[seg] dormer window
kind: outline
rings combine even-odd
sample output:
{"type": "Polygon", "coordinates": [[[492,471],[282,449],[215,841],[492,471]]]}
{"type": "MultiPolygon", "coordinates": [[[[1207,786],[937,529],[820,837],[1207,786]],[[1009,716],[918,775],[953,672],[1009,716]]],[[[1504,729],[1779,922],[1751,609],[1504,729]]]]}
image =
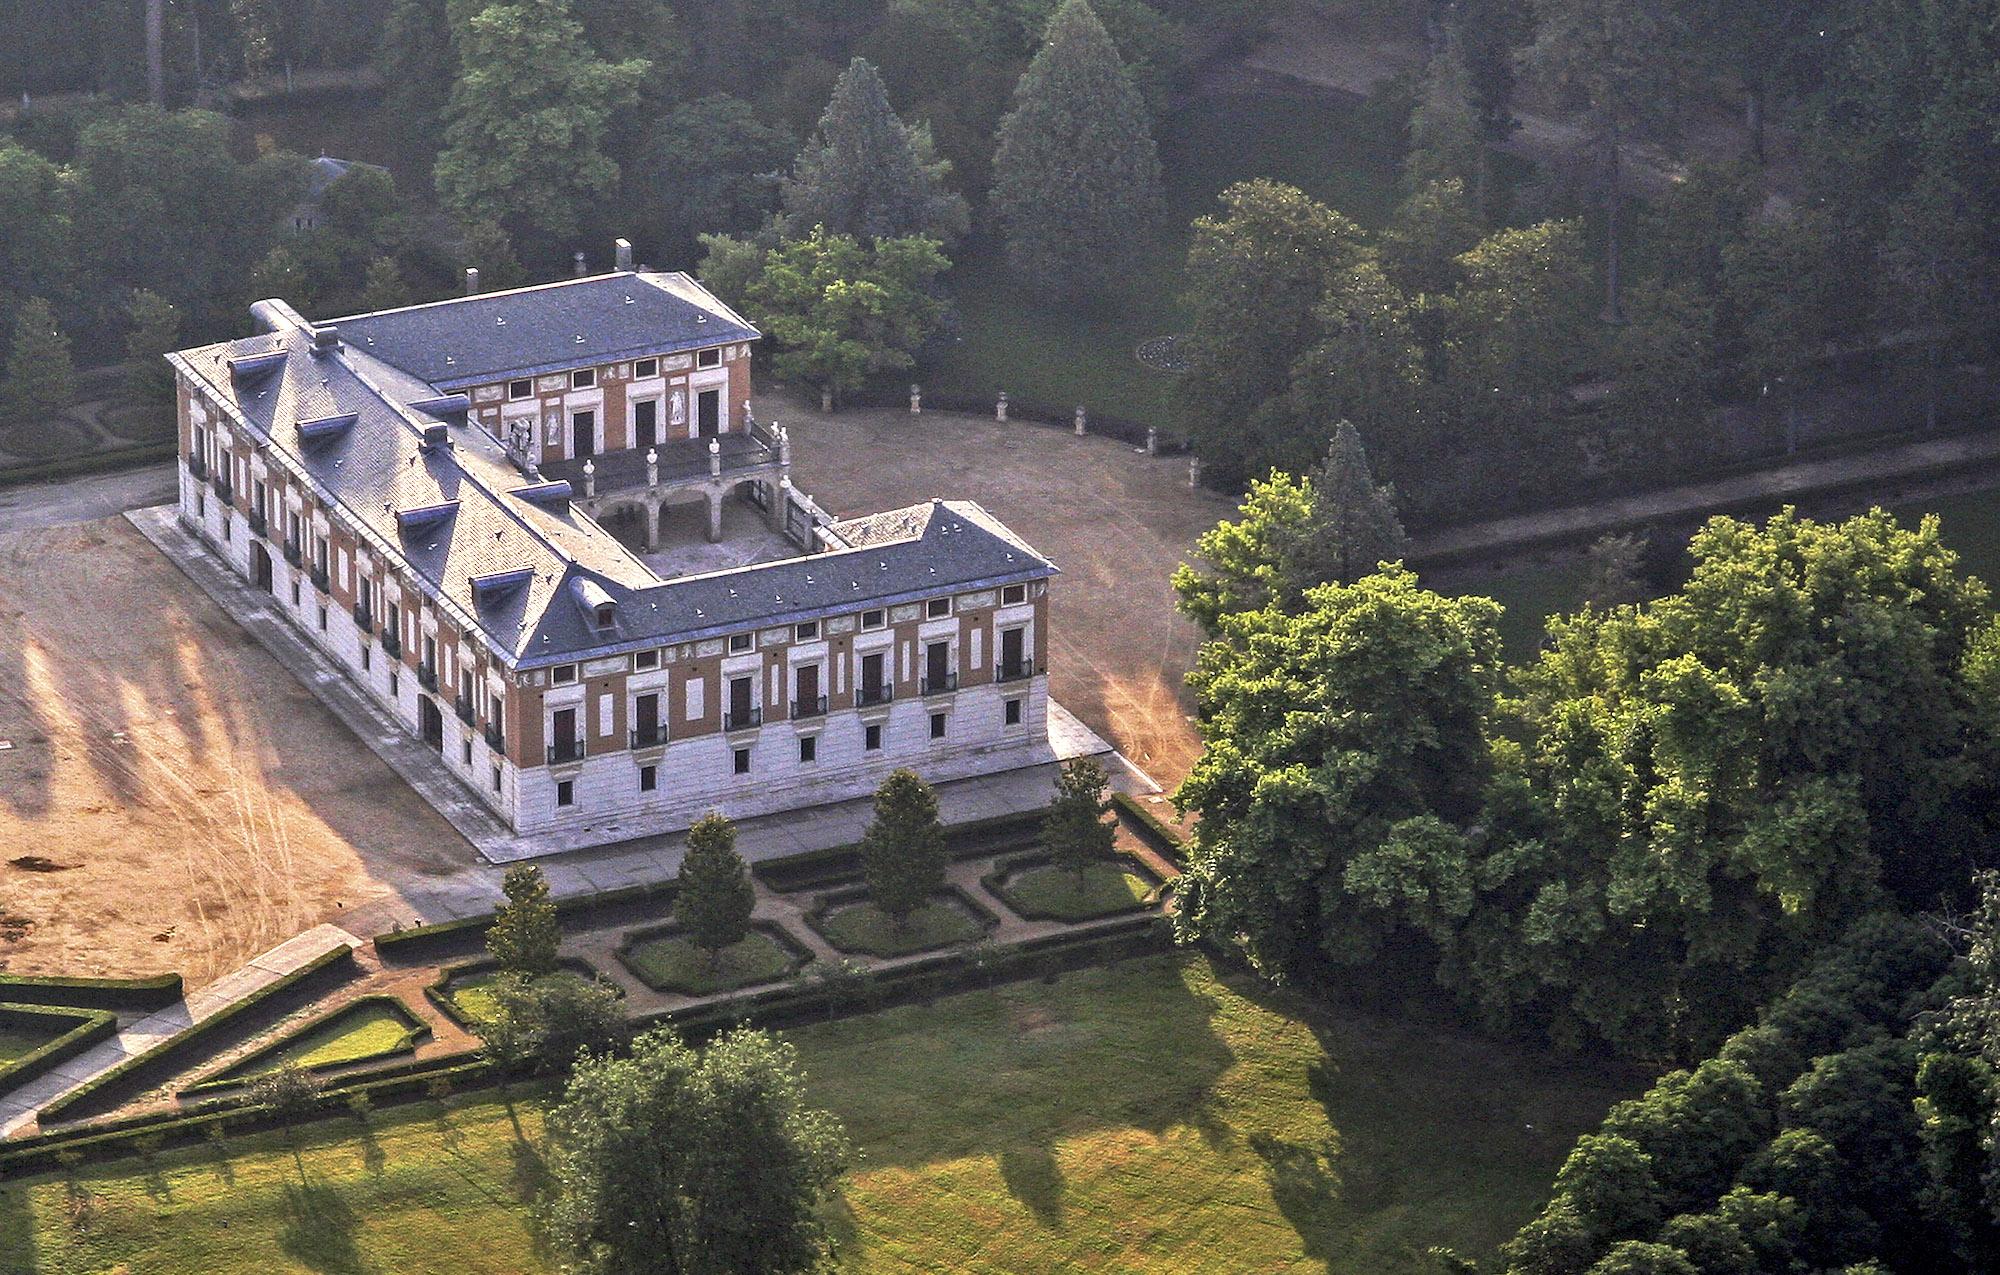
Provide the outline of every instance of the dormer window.
{"type": "Polygon", "coordinates": [[[533,391],[533,384],[531,379],[524,378],[510,381],[507,387],[507,399],[516,401],[531,398],[533,391]]]}
{"type": "Polygon", "coordinates": [[[596,386],[596,370],[591,368],[573,370],[570,374],[570,389],[575,390],[588,389],[596,386]]]}
{"type": "Polygon", "coordinates": [[[658,376],[659,362],[657,358],[637,360],[634,367],[634,376],[638,379],[646,379],[658,376]]]}
{"type": "Polygon", "coordinates": [[[596,626],[600,632],[611,629],[615,622],[615,604],[610,602],[601,602],[594,607],[594,618],[596,626]]]}
{"type": "Polygon", "coordinates": [[[712,368],[720,365],[722,352],[719,348],[711,348],[698,351],[696,358],[697,368],[712,368]]]}

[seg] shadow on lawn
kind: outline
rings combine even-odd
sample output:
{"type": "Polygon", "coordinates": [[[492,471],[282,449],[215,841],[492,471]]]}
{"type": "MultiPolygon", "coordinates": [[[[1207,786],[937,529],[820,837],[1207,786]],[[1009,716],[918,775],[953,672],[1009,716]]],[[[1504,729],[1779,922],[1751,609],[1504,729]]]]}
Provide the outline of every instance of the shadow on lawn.
{"type": "Polygon", "coordinates": [[[1063,1174],[1048,1145],[1034,1144],[1004,1149],[998,1157],[999,1172],[1008,1192],[1027,1209],[1040,1225],[1047,1229],[1058,1229],[1062,1226],[1065,1183],[1063,1174]]]}
{"type": "Polygon", "coordinates": [[[279,1244],[282,1251],[312,1271],[335,1275],[358,1275],[367,1269],[356,1242],[360,1219],[336,1189],[303,1178],[299,1185],[285,1184],[279,1244]]]}
{"type": "Polygon", "coordinates": [[[34,1192],[28,1186],[0,1184],[0,1275],[30,1275],[42,1266],[43,1257],[37,1240],[34,1192]]]}

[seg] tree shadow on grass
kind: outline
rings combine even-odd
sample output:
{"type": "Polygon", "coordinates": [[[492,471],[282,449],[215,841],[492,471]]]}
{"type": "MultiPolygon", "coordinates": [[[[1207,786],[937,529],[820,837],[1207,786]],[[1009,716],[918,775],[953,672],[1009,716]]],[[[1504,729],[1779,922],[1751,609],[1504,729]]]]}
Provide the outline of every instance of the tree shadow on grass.
{"type": "Polygon", "coordinates": [[[370,1269],[363,1259],[356,1242],[360,1218],[333,1187],[305,1182],[284,1185],[283,1224],[277,1236],[281,1250],[308,1269],[328,1275],[364,1275],[370,1269]]]}
{"type": "Polygon", "coordinates": [[[1049,1146],[1031,1144],[1002,1149],[997,1158],[998,1169],[1008,1192],[1027,1209],[1040,1225],[1047,1229],[1060,1229],[1063,1220],[1065,1180],[1049,1146]]]}
{"type": "Polygon", "coordinates": [[[1339,1231],[1340,1214],[1349,1210],[1349,1202],[1343,1199],[1343,1183],[1336,1161],[1337,1149],[1331,1141],[1316,1146],[1288,1141],[1263,1132],[1250,1134],[1249,1145],[1263,1163],[1274,1203],[1299,1236],[1306,1257],[1327,1262],[1335,1255],[1327,1240],[1339,1231]]]}

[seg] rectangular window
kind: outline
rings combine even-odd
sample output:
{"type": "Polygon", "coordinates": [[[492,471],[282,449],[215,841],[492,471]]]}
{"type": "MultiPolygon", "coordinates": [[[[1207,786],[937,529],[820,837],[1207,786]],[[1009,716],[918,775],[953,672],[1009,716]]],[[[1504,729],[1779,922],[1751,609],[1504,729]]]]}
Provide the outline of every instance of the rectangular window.
{"type": "Polygon", "coordinates": [[[1025,601],[1026,591],[1026,585],[1011,585],[1003,588],[1002,595],[1002,602],[1006,605],[1018,604],[1025,601]]]}
{"type": "Polygon", "coordinates": [[[291,601],[295,607],[301,606],[301,592],[299,579],[295,573],[290,581],[291,601]]]}
{"type": "Polygon", "coordinates": [[[1022,701],[1017,698],[1004,701],[1004,724],[1011,726],[1020,724],[1022,701]]]}
{"type": "Polygon", "coordinates": [[[572,371],[570,375],[570,387],[574,390],[588,389],[594,387],[596,383],[596,374],[595,369],[578,369],[572,371]]]}
{"type": "Polygon", "coordinates": [[[317,617],[318,627],[321,632],[326,632],[328,627],[328,616],[327,609],[324,605],[317,607],[317,617]]]}
{"type": "Polygon", "coordinates": [[[552,684],[557,685],[571,684],[576,681],[577,667],[573,663],[554,667],[551,672],[552,684]]]}
{"type": "Polygon", "coordinates": [[[634,375],[636,379],[645,379],[657,376],[659,364],[657,358],[650,358],[637,361],[634,366],[634,375]]]}
{"type": "Polygon", "coordinates": [[[639,768],[639,792],[652,792],[657,790],[657,765],[646,765],[639,768]]]}
{"type": "Polygon", "coordinates": [[[750,750],[746,748],[738,748],[733,751],[733,772],[738,775],[750,774],[750,750]]]}
{"type": "Polygon", "coordinates": [[[222,523],[223,539],[228,542],[233,540],[232,520],[229,514],[225,512],[222,518],[222,523]]]}
{"type": "Polygon", "coordinates": [[[399,674],[392,669],[389,680],[389,694],[392,699],[398,697],[399,687],[399,674]]]}
{"type": "Polygon", "coordinates": [[[930,714],[929,721],[929,732],[931,740],[939,740],[944,738],[946,733],[947,716],[944,712],[930,714]]]}
{"type": "Polygon", "coordinates": [[[572,807],[575,803],[575,789],[573,780],[562,780],[557,783],[556,790],[556,803],[558,807],[572,807]]]}
{"type": "Polygon", "coordinates": [[[462,764],[469,768],[472,763],[473,746],[471,739],[468,737],[462,740],[462,764]]]}
{"type": "Polygon", "coordinates": [[[816,761],[816,754],[817,736],[803,736],[799,740],[800,763],[811,763],[816,761]]]}
{"type": "Polygon", "coordinates": [[[728,640],[728,649],[731,654],[747,652],[753,649],[754,634],[731,634],[728,640]]]}
{"type": "Polygon", "coordinates": [[[864,735],[864,751],[879,751],[882,747],[882,726],[878,723],[866,725],[864,735]]]}
{"type": "Polygon", "coordinates": [[[719,366],[721,362],[721,351],[718,347],[697,351],[697,368],[711,368],[719,366]]]}
{"type": "Polygon", "coordinates": [[[883,627],[885,620],[885,614],[883,610],[876,609],[863,612],[861,616],[861,629],[866,630],[879,629],[883,627]]]}
{"type": "Polygon", "coordinates": [[[491,768],[491,782],[493,791],[498,794],[501,790],[502,778],[502,773],[499,767],[496,766],[491,768]]]}
{"type": "Polygon", "coordinates": [[[533,384],[531,379],[524,378],[510,381],[507,386],[507,396],[509,400],[522,400],[531,397],[533,392],[533,384]]]}
{"type": "Polygon", "coordinates": [[[637,652],[633,655],[633,665],[634,671],[647,671],[657,669],[659,665],[660,652],[657,649],[637,652]]]}
{"type": "Polygon", "coordinates": [[[926,617],[930,619],[942,618],[950,615],[952,608],[952,600],[948,598],[929,599],[926,604],[926,617]]]}
{"type": "Polygon", "coordinates": [[[795,625],[794,640],[802,642],[818,639],[819,634],[819,625],[817,621],[809,621],[795,625]]]}
{"type": "Polygon", "coordinates": [[[361,662],[364,672],[372,668],[372,645],[364,641],[361,647],[361,662]]]}

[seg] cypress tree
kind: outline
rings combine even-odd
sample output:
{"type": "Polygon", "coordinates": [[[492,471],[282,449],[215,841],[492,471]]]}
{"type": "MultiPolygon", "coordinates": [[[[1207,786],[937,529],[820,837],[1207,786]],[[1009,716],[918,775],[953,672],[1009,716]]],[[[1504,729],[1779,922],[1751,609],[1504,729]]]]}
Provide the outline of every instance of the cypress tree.
{"type": "Polygon", "coordinates": [[[1017,86],[1015,106],[999,126],[992,205],[1005,233],[1008,257],[1014,269],[1041,284],[1079,293],[1101,288],[1159,221],[1163,210],[1159,161],[1146,105],[1108,34],[1086,0],[1066,0],[1050,19],[1044,43],[1017,86]]]}
{"type": "Polygon", "coordinates": [[[151,404],[172,403],[174,396],[174,374],[162,357],[177,346],[180,334],[181,316],[179,309],[159,294],[143,288],[134,291],[127,307],[127,313],[132,325],[126,340],[126,351],[132,365],[127,388],[135,399],[151,404]]]}
{"type": "Polygon", "coordinates": [[[741,941],[747,934],[756,896],[743,860],[735,849],[735,829],[729,820],[713,811],[694,824],[687,833],[687,851],[681,866],[675,912],[694,943],[707,952],[712,967],[721,950],[741,941]]]}
{"type": "Polygon", "coordinates": [[[371,261],[366,269],[361,297],[361,305],[364,311],[375,311],[402,307],[411,303],[411,293],[394,258],[383,255],[371,261]]]}
{"type": "Polygon", "coordinates": [[[535,979],[556,971],[560,933],[556,910],[541,870],[531,864],[518,864],[505,871],[502,886],[506,901],[498,910],[486,937],[487,949],[505,973],[535,979]]]}
{"type": "Polygon", "coordinates": [[[51,305],[43,298],[31,297],[22,305],[16,317],[4,387],[0,387],[0,418],[22,420],[68,407],[74,396],[74,371],[69,340],[58,327],[51,305]]]}
{"type": "Polygon", "coordinates": [[[1115,828],[1105,822],[1107,776],[1101,766],[1092,758],[1075,758],[1064,764],[1058,776],[1055,795],[1043,820],[1042,840],[1054,863],[1072,871],[1080,881],[1089,865],[1111,854],[1115,839],[1115,828]]]}
{"type": "Polygon", "coordinates": [[[1326,460],[1312,480],[1311,505],[1307,518],[1285,560],[1295,594],[1317,584],[1332,581],[1348,584],[1375,572],[1380,563],[1400,561],[1408,543],[1397,512],[1393,487],[1376,485],[1363,444],[1351,422],[1339,422],[1326,460]]]}
{"type": "Polygon", "coordinates": [[[865,879],[873,902],[899,926],[943,886],[946,852],[935,791],[912,771],[900,768],[889,775],[875,795],[874,817],[862,840],[862,853],[865,879]]]}
{"type": "Polygon", "coordinates": [[[855,57],[836,82],[815,134],[797,156],[791,176],[783,184],[784,227],[789,237],[802,237],[816,226],[865,241],[923,235],[949,244],[964,234],[970,220],[965,200],[942,184],[950,165],[936,157],[928,128],[907,126],[893,109],[878,70],[864,58],[855,57]]]}

